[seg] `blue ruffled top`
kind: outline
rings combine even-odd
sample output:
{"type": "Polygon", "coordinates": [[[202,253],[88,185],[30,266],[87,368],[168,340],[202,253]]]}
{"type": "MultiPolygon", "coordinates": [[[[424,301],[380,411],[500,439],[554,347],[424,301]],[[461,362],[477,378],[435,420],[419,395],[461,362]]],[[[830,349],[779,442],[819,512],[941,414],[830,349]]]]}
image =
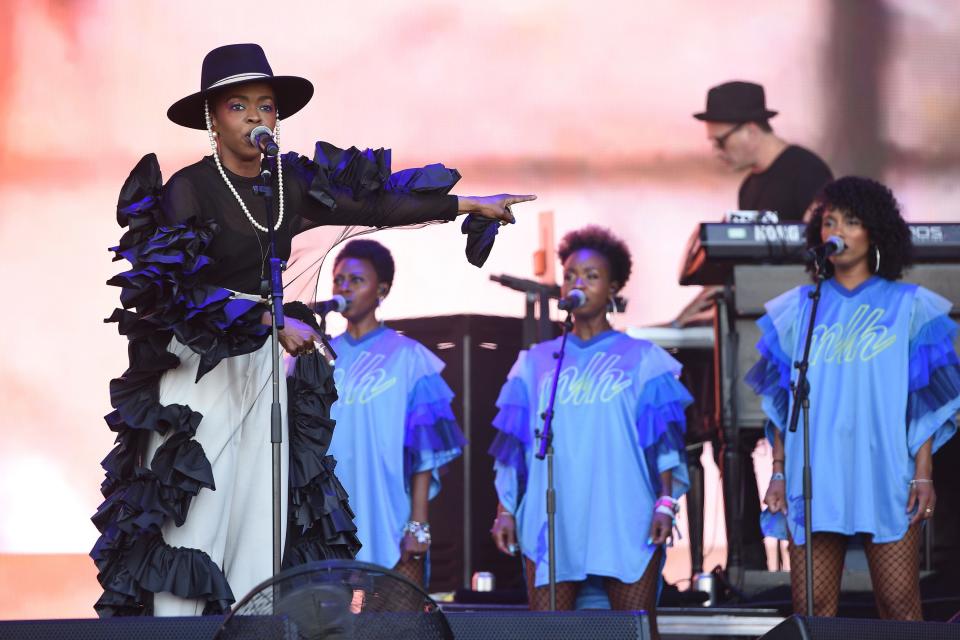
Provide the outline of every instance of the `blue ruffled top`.
{"type": "Polygon", "coordinates": [[[453,393],[440,374],[445,365],[422,344],[383,326],[357,340],[345,333],[333,339],[332,345],[338,356],[334,376],[339,397],[330,414],[338,424],[329,452],[338,460],[337,473],[349,493],[362,547],[356,558],[391,568],[399,561],[403,527],[410,517],[410,479],[416,473],[431,472],[430,498],[436,496],[441,489],[439,469],[461,454],[465,440],[452,412],[453,393]]]}
{"type": "MultiPolygon", "coordinates": [[[[687,490],[688,480],[683,443],[685,428],[684,408],[693,399],[677,379],[681,366],[657,345],[611,330],[586,341],[570,335],[558,387],[554,421],[555,479],[557,494],[557,580],[584,580],[588,575],[611,576],[628,583],[640,579],[656,547],[647,544],[655,501],[660,491],[660,472],[672,471],[671,495],[678,498],[687,490]]],[[[498,432],[489,453],[495,458],[496,487],[501,503],[515,514],[522,553],[537,564],[536,585],[546,584],[548,571],[546,532],[546,463],[535,457],[538,442],[535,434],[542,426],[541,414],[547,407],[560,338],[536,345],[519,355],[497,400],[499,411],[493,423],[498,432]]]]}
{"type": "MultiPolygon", "coordinates": [[[[948,315],[952,304],[924,287],[873,277],[850,292],[832,280],[825,281],[812,344],[809,374],[811,389],[811,462],[813,474],[812,530],[852,534],[860,532],[871,534],[876,542],[898,541],[905,534],[911,514],[905,513],[910,480],[914,477],[916,451],[929,439],[935,451],[956,432],[956,415],[960,407],[960,364],[952,344],[958,328],[948,315]]],[[[757,346],[760,357],[745,379],[762,398],[771,442],[774,428],[785,438],[788,516],[787,528],[796,543],[803,543],[802,424],[796,433],[785,432],[793,399],[788,386],[797,375],[792,363],[802,356],[804,332],[812,305],[809,286],[793,289],[766,304],[767,313],[758,322],[762,334],[757,346]]]]}

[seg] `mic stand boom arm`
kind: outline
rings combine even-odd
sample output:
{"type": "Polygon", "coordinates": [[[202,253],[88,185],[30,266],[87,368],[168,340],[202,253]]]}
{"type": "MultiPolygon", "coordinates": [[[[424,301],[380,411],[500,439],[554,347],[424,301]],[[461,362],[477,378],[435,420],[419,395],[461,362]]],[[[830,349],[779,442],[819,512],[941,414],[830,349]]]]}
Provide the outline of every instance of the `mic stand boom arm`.
{"type": "Polygon", "coordinates": [[[528,348],[538,342],[553,338],[549,313],[549,299],[560,297],[560,286],[553,284],[547,284],[504,274],[489,276],[491,280],[505,287],[525,293],[526,299],[526,305],[523,326],[523,348],[528,348]],[[539,318],[536,312],[536,304],[539,308],[539,318]]]}

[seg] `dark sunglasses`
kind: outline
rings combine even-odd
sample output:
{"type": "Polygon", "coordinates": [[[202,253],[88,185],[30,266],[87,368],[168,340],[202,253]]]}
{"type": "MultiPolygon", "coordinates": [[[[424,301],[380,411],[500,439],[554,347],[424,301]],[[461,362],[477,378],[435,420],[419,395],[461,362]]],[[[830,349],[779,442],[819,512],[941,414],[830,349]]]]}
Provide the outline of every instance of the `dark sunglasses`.
{"type": "Polygon", "coordinates": [[[747,123],[742,122],[737,124],[721,136],[714,137],[713,141],[717,149],[724,150],[727,139],[747,123]]]}

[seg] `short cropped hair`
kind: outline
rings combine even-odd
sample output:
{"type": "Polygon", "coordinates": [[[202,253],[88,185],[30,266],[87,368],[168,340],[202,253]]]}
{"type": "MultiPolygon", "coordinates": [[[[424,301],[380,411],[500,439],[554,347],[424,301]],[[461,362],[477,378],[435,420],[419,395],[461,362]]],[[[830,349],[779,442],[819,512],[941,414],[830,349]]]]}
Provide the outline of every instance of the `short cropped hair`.
{"type": "Polygon", "coordinates": [[[632,268],[632,260],[630,251],[622,240],[614,235],[609,229],[594,225],[590,225],[580,229],[569,232],[562,239],[558,248],[558,256],[561,263],[565,262],[570,255],[582,249],[590,249],[604,256],[610,264],[611,280],[618,283],[618,291],[625,285],[630,276],[632,268]]]}
{"type": "Polygon", "coordinates": [[[367,260],[374,268],[379,282],[391,285],[395,274],[395,263],[389,250],[381,244],[373,240],[365,239],[356,239],[347,243],[336,256],[335,266],[345,259],[350,258],[367,260]]]}

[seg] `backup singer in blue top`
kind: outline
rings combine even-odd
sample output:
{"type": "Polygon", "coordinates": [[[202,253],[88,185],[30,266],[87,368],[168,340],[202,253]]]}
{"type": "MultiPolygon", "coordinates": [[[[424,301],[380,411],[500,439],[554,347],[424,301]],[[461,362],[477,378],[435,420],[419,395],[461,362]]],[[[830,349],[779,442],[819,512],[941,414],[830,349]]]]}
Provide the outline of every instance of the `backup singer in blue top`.
{"type": "MultiPolygon", "coordinates": [[[[921,524],[934,513],[936,497],[932,481],[932,454],[956,432],[956,415],[960,405],[960,366],[952,343],[958,327],[948,316],[952,303],[918,285],[897,282],[910,261],[911,235],[890,189],[866,178],[845,177],[825,186],[806,236],[810,247],[836,234],[845,242],[845,249],[829,258],[812,343],[809,372],[811,413],[812,520],[814,564],[814,614],[836,616],[844,555],[848,537],[862,532],[880,616],[884,618],[921,620],[918,556],[921,524]]],[[[762,357],[746,377],[762,400],[774,453],[774,475],[764,501],[772,513],[786,514],[789,537],[794,611],[805,612],[804,533],[802,478],[802,431],[785,433],[793,399],[788,384],[798,375],[792,363],[801,358],[811,305],[809,285],[789,291],[766,304],[767,314],[757,321],[763,334],[757,346],[762,357]]]]}
{"type": "MultiPolygon", "coordinates": [[[[657,345],[614,331],[606,315],[610,302],[630,276],[631,257],[625,244],[605,229],[593,226],[566,234],[558,250],[564,271],[562,292],[565,296],[575,289],[584,292],[587,302],[573,311],[574,326],[568,341],[557,393],[554,422],[555,480],[557,495],[557,607],[572,609],[578,588],[588,575],[603,576],[614,609],[644,609],[653,612],[663,558],[663,545],[670,535],[677,500],[689,486],[682,439],[685,429],[684,408],[692,399],[677,379],[682,367],[657,345]]],[[[521,353],[501,391],[494,426],[499,430],[490,452],[495,457],[496,485],[500,503],[492,531],[498,549],[509,554],[517,540],[526,562],[531,609],[548,609],[548,565],[545,497],[546,463],[535,458],[536,437],[549,396],[560,341],[558,337],[521,353]]]]}
{"type": "Polygon", "coordinates": [[[337,472],[349,495],[362,547],[356,558],[394,569],[418,583],[424,584],[425,558],[431,540],[428,519],[428,501],[440,491],[438,469],[460,455],[465,441],[449,406],[454,394],[441,377],[443,362],[421,344],[382,325],[376,318],[377,309],[391,289],[395,270],[393,258],[387,248],[373,240],[353,240],[336,255],[332,293],[344,296],[350,305],[343,313],[348,322],[346,331],[331,342],[338,356],[334,376],[339,397],[330,413],[338,425],[329,450],[338,461],[337,472]]]}

